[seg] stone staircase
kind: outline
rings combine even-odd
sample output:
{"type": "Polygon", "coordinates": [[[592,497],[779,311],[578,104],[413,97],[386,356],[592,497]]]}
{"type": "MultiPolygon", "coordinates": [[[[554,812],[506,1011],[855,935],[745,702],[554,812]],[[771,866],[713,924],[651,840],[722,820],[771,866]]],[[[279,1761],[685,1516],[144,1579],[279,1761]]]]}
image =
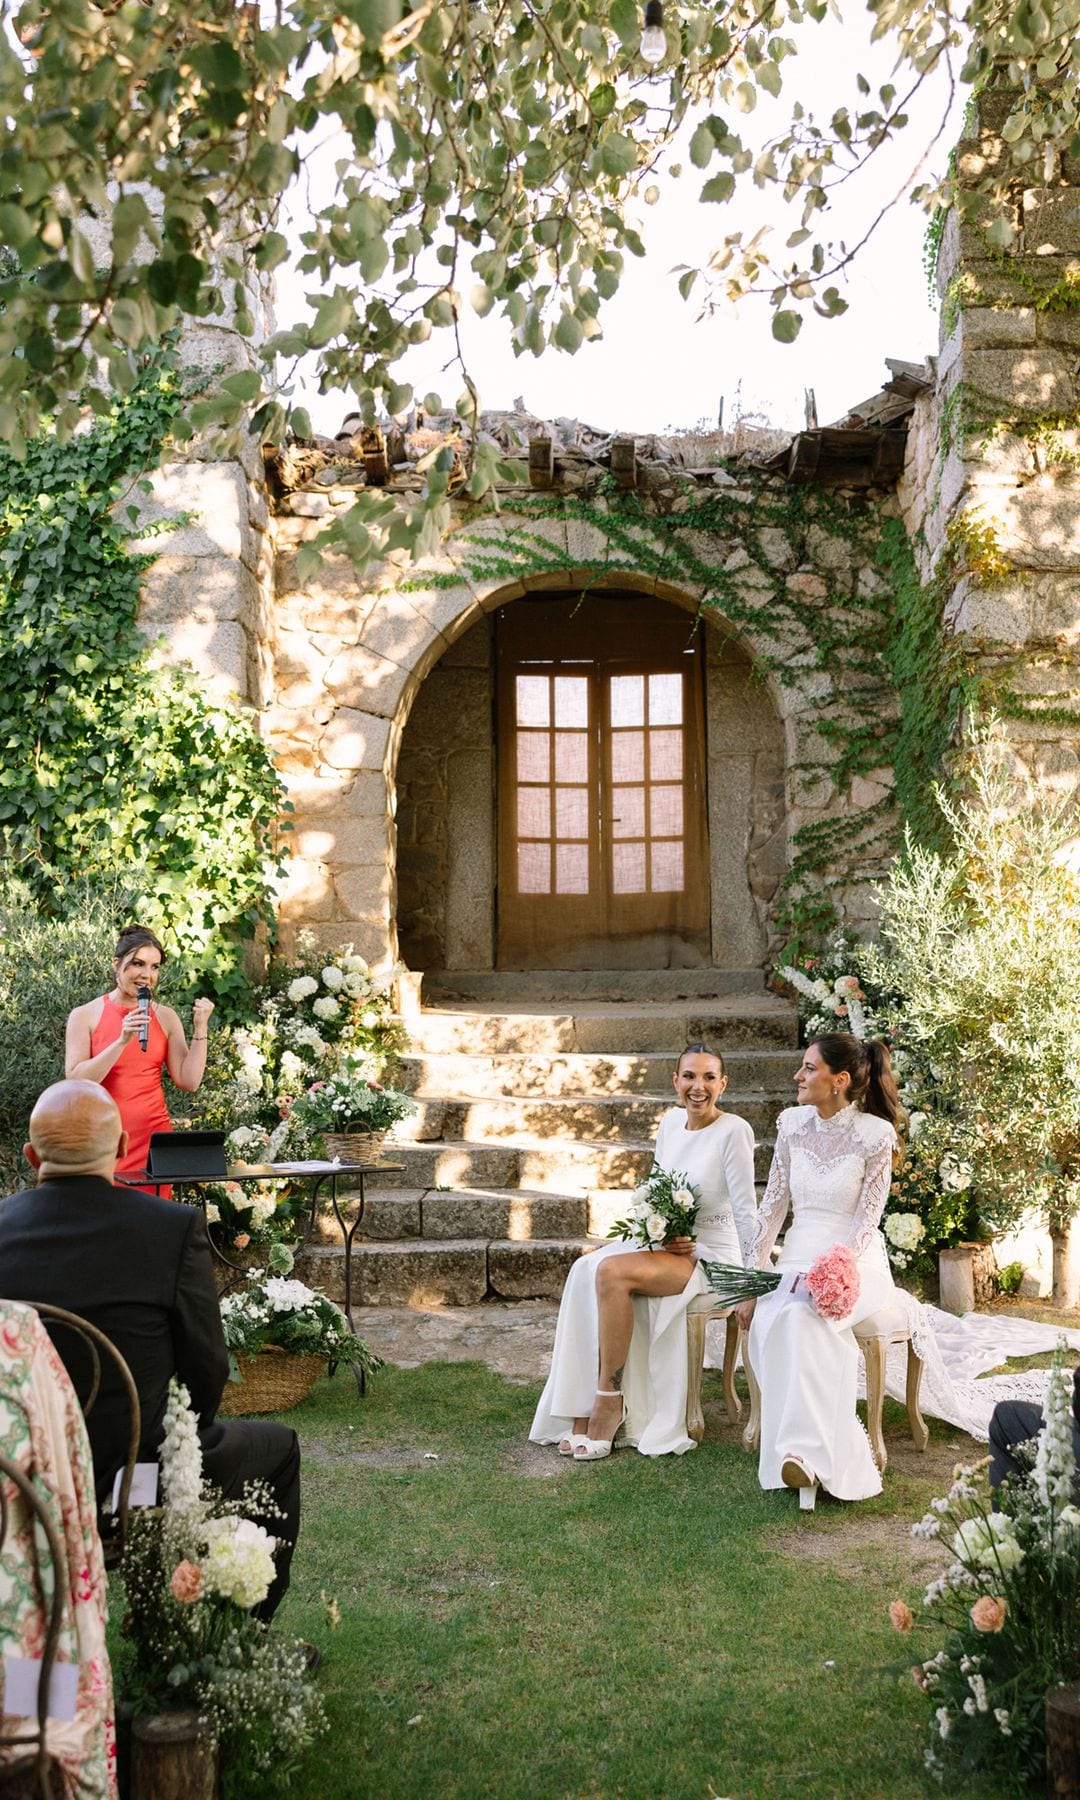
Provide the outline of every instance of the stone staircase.
{"type": "MultiPolygon", "coordinates": [[[[571,1264],[623,1211],[627,1192],[648,1173],[657,1121],[672,1102],[671,1072],[674,1056],[687,1041],[709,1041],[723,1050],[730,1079],[724,1105],[750,1121],[757,1139],[757,1177],[766,1178],[776,1113],[791,1102],[797,1028],[795,1009],[760,990],[713,996],[671,993],[684,982],[667,973],[649,978],[637,973],[627,998],[604,997],[622,986],[621,978],[562,974],[560,1003],[537,998],[521,976],[486,977],[481,998],[434,990],[419,1015],[409,1020],[410,1050],[401,1063],[401,1083],[417,1098],[418,1112],[398,1126],[383,1155],[404,1167],[368,1180],[365,1216],[353,1252],[353,1297],[361,1304],[468,1305],[487,1299],[557,1298],[571,1264]]],[[[340,1298],[343,1254],[329,1239],[303,1257],[303,1273],[340,1298]]]]}

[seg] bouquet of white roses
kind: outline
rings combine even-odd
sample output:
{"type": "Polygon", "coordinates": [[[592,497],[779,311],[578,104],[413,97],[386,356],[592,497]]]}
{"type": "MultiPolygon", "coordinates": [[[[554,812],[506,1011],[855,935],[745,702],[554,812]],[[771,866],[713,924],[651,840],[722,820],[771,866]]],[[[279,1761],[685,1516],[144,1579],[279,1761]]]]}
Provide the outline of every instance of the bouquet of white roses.
{"type": "Polygon", "coordinates": [[[636,1243],[649,1250],[659,1249],[679,1238],[695,1238],[700,1192],[684,1174],[665,1171],[655,1163],[646,1181],[631,1194],[629,1216],[613,1225],[609,1235],[636,1243]]]}

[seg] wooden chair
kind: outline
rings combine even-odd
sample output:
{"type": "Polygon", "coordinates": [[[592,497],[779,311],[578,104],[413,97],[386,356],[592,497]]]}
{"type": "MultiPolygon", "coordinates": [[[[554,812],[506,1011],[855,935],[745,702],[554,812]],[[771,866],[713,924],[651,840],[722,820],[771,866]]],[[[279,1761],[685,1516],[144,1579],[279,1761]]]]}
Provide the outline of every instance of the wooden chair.
{"type": "MultiPolygon", "coordinates": [[[[923,1366],[910,1335],[908,1317],[902,1306],[894,1304],[880,1309],[859,1322],[852,1330],[865,1362],[867,1395],[866,1401],[867,1431],[874,1459],[880,1472],[885,1473],[888,1459],[882,1428],[886,1359],[888,1350],[892,1345],[903,1344],[907,1346],[906,1406],[913,1444],[921,1452],[926,1450],[929,1432],[918,1405],[923,1366]]],[[[760,1436],[760,1391],[748,1357],[743,1355],[750,1400],[750,1410],[743,1437],[746,1449],[757,1449],[760,1436]]]]}
{"type": "Polygon", "coordinates": [[[706,1326],[710,1320],[726,1319],[725,1349],[722,1376],[722,1389],[728,1418],[734,1422],[741,1418],[742,1406],[734,1387],[734,1376],[739,1344],[739,1327],[733,1312],[715,1296],[707,1293],[696,1296],[687,1307],[688,1384],[687,1389],[686,1422],[687,1434],[698,1444],[705,1435],[701,1393],[706,1339],[706,1326]]]}
{"type": "Polygon", "coordinates": [[[131,1418],[127,1457],[123,1468],[115,1524],[111,1525],[112,1515],[99,1520],[106,1568],[117,1567],[122,1560],[128,1525],[130,1493],[141,1434],[141,1409],[137,1388],[126,1360],[104,1332],[79,1315],[48,1303],[32,1302],[33,1308],[50,1328],[50,1336],[57,1337],[56,1327],[69,1332],[82,1342],[90,1361],[89,1391],[84,1396],[59,1343],[57,1347],[72,1378],[84,1417],[89,1417],[100,1390],[102,1352],[114,1363],[127,1396],[131,1418]]]}
{"type": "Polygon", "coordinates": [[[57,1800],[62,1784],[54,1780],[54,1761],[48,1750],[46,1736],[50,1684],[67,1599],[63,1588],[53,1576],[65,1566],[64,1553],[45,1501],[27,1474],[14,1462],[0,1454],[0,1553],[19,1528],[17,1500],[33,1520],[33,1531],[29,1534],[35,1579],[35,1592],[49,1596],[38,1685],[37,1716],[32,1728],[12,1735],[0,1734],[0,1788],[14,1785],[22,1796],[35,1791],[44,1800],[57,1800]],[[49,1575],[43,1578],[42,1547],[48,1545],[49,1575]]]}

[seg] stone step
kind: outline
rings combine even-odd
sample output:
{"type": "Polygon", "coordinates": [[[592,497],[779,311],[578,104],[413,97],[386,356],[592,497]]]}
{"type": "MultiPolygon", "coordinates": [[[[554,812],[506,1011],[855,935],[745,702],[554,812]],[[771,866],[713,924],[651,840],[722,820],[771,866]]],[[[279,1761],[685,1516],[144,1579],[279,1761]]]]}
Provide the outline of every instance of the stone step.
{"type": "Polygon", "coordinates": [[[413,1054],[460,1052],[473,1057],[481,1055],[582,1053],[606,1056],[625,1053],[638,1057],[657,1052],[673,1058],[685,1043],[699,1041],[714,1043],[726,1055],[729,1049],[795,1048],[799,1023],[794,1007],[769,995],[756,1001],[740,998],[706,1008],[644,1007],[603,1002],[561,1013],[519,1006],[512,1012],[496,1012],[481,1005],[441,1009],[427,1008],[406,1021],[413,1054]]]}
{"type": "MultiPolygon", "coordinates": [[[[590,1241],[583,1238],[513,1241],[471,1238],[435,1241],[418,1239],[356,1243],[353,1250],[351,1299],[356,1305],[458,1306],[475,1304],[489,1297],[505,1299],[559,1298],[569,1269],[590,1241]]],[[[344,1251],[339,1247],[311,1246],[297,1258],[297,1276],[342,1303],[344,1296],[344,1251]]]]}
{"type": "MultiPolygon", "coordinates": [[[[368,1181],[368,1192],[397,1188],[446,1190],[528,1188],[547,1193],[584,1194],[595,1188],[632,1188],[643,1180],[651,1167],[653,1151],[649,1142],[615,1144],[550,1140],[495,1144],[443,1141],[432,1144],[395,1143],[389,1153],[404,1166],[400,1172],[383,1172],[368,1181]]],[[[760,1142],[755,1153],[756,1178],[766,1178],[772,1146],[760,1142]]]]}
{"type": "MultiPolygon", "coordinates": [[[[608,1238],[615,1222],[626,1215],[628,1189],[595,1189],[585,1194],[560,1194],[526,1189],[384,1189],[368,1186],[364,1213],[355,1242],[394,1242],[406,1239],[423,1239],[434,1242],[479,1238],[518,1242],[534,1242],[585,1237],[596,1240],[608,1238]]],[[[313,1242],[321,1246],[340,1246],[340,1227],[330,1214],[320,1214],[313,1242]]]]}
{"type": "MultiPolygon", "coordinates": [[[[673,1056],[667,1051],[645,1055],[589,1055],[577,1053],[506,1053],[496,1056],[469,1055],[462,1052],[409,1053],[398,1058],[395,1081],[418,1098],[508,1098],[655,1094],[671,1101],[673,1056]]],[[[798,1056],[794,1049],[746,1050],[724,1055],[732,1093],[775,1095],[788,1105],[793,1097],[792,1077],[798,1056]]]]}
{"type": "Polygon", "coordinates": [[[707,967],[681,969],[573,970],[442,970],[425,972],[423,983],[424,1003],[463,999],[501,1005],[523,1000],[549,1002],[562,1006],[569,994],[579,1000],[658,1001],[713,999],[719,996],[764,994],[766,981],[760,968],[723,970],[707,967]]]}
{"type": "MultiPolygon", "coordinates": [[[[574,1098],[473,1100],[469,1099],[421,1099],[416,1113],[398,1123],[385,1153],[392,1158],[400,1144],[454,1140],[479,1145],[523,1138],[618,1143],[655,1139],[660,1120],[670,1108],[672,1099],[582,1095],[574,1098]]],[[[724,1100],[725,1109],[746,1120],[757,1134],[771,1133],[785,1099],[729,1093],[724,1100]]]]}

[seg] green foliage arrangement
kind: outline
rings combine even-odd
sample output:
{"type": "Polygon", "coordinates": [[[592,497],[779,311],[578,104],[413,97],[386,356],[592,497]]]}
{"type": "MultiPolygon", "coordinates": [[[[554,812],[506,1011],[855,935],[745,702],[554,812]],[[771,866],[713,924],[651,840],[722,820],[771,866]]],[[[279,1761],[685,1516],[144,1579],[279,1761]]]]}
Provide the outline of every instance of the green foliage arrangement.
{"type": "Polygon", "coordinates": [[[325,1357],[329,1363],[345,1359],[359,1362],[368,1376],[382,1367],[382,1361],[360,1338],[354,1337],[342,1312],[319,1290],[313,1290],[296,1279],[253,1272],[242,1289],[226,1295],[221,1302],[223,1332],[233,1366],[238,1355],[253,1356],[271,1346],[292,1354],[325,1357]]]}
{"type": "Polygon", "coordinates": [[[273,925],[268,883],[277,865],[272,836],[285,794],[266,747],[249,719],[208,694],[190,671],[155,669],[136,619],[140,581],[152,557],[130,553],[118,511],[157,456],[183,401],[180,379],[167,354],[150,359],[128,395],[89,428],[65,443],[55,429],[44,430],[27,448],[22,462],[0,447],[0,729],[6,749],[0,776],[0,854],[22,879],[41,913],[60,917],[72,877],[127,878],[134,915],[158,929],[226,1014],[246,993],[242,948],[260,924],[273,925]]]}
{"type": "Polygon", "coordinates": [[[316,1081],[296,1102],[295,1111],[302,1125],[314,1133],[386,1130],[416,1110],[416,1103],[403,1091],[386,1087],[364,1076],[361,1069],[349,1063],[344,1063],[324,1081],[316,1081]]]}
{"type": "MultiPolygon", "coordinates": [[[[1080,1509],[1075,1505],[1070,1392],[1058,1351],[1048,1389],[1045,1428],[1040,1435],[1030,1474],[1005,1485],[1000,1510],[992,1512],[985,1467],[959,1469],[948,1495],[933,1502],[914,1534],[949,1542],[953,1561],[925,1592],[922,1614],[924,1628],[946,1632],[944,1646],[912,1670],[933,1711],[928,1769],[942,1779],[955,1770],[977,1770],[997,1793],[1024,1793],[1045,1782],[1045,1702],[1051,1687],[1080,1678],[1080,1509]]],[[[905,1602],[895,1601],[889,1611],[895,1628],[907,1634],[916,1621],[905,1602]]]]}

